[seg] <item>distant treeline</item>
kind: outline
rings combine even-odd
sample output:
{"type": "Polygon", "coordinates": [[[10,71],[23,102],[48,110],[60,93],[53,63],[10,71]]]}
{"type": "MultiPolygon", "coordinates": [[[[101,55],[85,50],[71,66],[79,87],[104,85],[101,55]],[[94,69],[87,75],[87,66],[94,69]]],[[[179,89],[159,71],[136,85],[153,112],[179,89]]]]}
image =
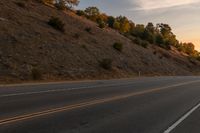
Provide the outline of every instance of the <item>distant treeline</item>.
{"type": "MultiPolygon", "coordinates": [[[[97,23],[100,28],[102,28],[109,27],[118,31],[122,34],[126,36],[132,36],[137,38],[138,39],[144,40],[151,44],[153,44],[168,50],[170,50],[172,46],[174,47],[181,52],[188,54],[189,56],[197,59],[200,60],[200,52],[196,51],[195,49],[195,45],[192,43],[183,43],[178,41],[175,34],[172,32],[172,28],[167,24],[161,23],[154,25],[154,24],[150,22],[146,25],[140,24],[135,24],[135,23],[124,16],[120,16],[116,17],[110,16],[104,13],[101,13],[99,9],[96,7],[89,7],[84,10],[77,10],[75,11],[77,15],[84,17],[88,19],[97,23]]],[[[79,4],[79,0],[38,0],[46,3],[53,4],[59,9],[63,10],[67,9],[71,9],[79,4]]]]}

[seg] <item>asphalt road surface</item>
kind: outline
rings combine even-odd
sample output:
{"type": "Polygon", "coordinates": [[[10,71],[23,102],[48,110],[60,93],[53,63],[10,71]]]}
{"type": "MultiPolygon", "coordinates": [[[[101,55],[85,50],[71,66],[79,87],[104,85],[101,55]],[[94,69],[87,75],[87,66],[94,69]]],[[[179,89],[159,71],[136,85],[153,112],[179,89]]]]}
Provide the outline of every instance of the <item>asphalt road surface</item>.
{"type": "Polygon", "coordinates": [[[30,84],[4,86],[0,86],[0,133],[200,133],[200,77],[153,77],[151,78],[125,79],[121,80],[109,80],[63,83],[30,84]]]}

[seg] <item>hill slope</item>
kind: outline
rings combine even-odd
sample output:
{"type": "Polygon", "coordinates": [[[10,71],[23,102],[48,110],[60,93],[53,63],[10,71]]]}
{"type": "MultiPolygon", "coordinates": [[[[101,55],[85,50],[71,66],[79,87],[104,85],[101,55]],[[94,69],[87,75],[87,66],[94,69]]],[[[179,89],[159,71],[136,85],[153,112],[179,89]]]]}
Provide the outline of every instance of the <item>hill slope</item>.
{"type": "Polygon", "coordinates": [[[197,61],[190,61],[187,57],[176,51],[167,51],[156,46],[150,46],[146,49],[133,43],[132,41],[112,29],[99,29],[96,24],[83,18],[77,16],[72,13],[59,11],[53,8],[30,0],[23,5],[19,5],[20,0],[1,0],[0,3],[0,77],[1,81],[12,80],[31,80],[33,75],[32,71],[34,67],[42,74],[43,79],[48,80],[78,79],[111,78],[128,77],[136,75],[140,71],[142,75],[192,75],[200,73],[200,63],[197,61]],[[65,33],[56,30],[47,24],[47,23],[51,16],[58,16],[65,24],[65,33]],[[113,60],[113,70],[104,70],[99,64],[99,62],[106,58],[113,60]],[[112,45],[116,42],[121,42],[124,46],[123,51],[121,52],[115,50],[112,45]],[[90,28],[91,32],[87,32],[86,28],[90,28]]]}

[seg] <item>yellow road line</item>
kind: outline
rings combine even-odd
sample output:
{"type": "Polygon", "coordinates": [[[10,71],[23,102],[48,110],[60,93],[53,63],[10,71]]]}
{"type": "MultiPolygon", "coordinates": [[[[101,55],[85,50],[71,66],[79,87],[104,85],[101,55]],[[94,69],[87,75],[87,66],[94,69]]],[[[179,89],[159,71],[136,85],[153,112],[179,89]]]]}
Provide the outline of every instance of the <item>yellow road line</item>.
{"type": "Polygon", "coordinates": [[[47,110],[34,113],[27,114],[14,117],[4,119],[0,120],[0,125],[10,124],[16,122],[22,121],[23,120],[27,120],[29,119],[47,115],[61,112],[66,111],[67,111],[80,108],[86,107],[98,104],[102,104],[102,103],[114,101],[124,99],[130,97],[136,96],[159,91],[169,89],[175,87],[186,85],[194,83],[200,82],[200,80],[196,81],[193,81],[182,83],[172,85],[163,87],[157,88],[152,89],[138,92],[135,92],[127,94],[116,96],[110,97],[112,98],[99,99],[91,101],[81,103],[72,105],[70,105],[63,107],[52,109],[47,110]]]}

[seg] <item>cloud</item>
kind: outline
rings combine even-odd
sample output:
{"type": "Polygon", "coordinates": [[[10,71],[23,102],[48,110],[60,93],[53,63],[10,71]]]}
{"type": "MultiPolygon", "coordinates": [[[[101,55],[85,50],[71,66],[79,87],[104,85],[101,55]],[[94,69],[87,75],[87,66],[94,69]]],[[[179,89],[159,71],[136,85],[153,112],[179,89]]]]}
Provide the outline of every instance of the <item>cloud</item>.
{"type": "Polygon", "coordinates": [[[153,1],[147,0],[138,0],[137,2],[133,0],[129,0],[135,5],[136,4],[137,6],[130,10],[153,10],[157,9],[168,8],[180,6],[190,5],[195,3],[199,3],[200,1],[200,0],[175,0],[177,1],[173,0],[151,0],[153,1]]]}

